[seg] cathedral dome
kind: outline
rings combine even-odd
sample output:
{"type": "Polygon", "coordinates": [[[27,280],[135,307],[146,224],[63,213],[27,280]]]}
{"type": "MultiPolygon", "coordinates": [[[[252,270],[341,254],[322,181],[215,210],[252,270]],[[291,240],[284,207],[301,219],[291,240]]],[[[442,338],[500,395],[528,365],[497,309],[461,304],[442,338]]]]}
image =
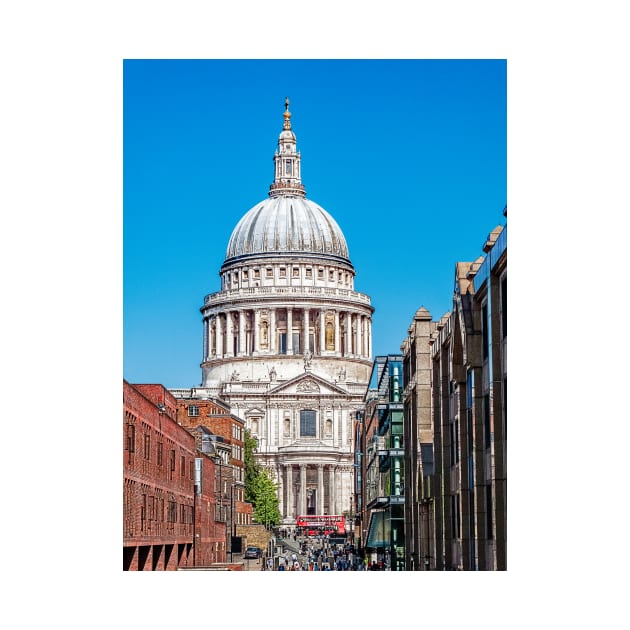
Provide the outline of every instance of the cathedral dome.
{"type": "Polygon", "coordinates": [[[278,195],[258,203],[243,216],[232,233],[226,252],[226,262],[236,258],[264,254],[315,254],[338,257],[349,261],[348,249],[345,238],[339,226],[330,214],[317,204],[303,197],[278,195]]]}
{"type": "Polygon", "coordinates": [[[274,156],[274,180],[270,187],[269,198],[258,203],[243,216],[234,229],[228,244],[224,266],[248,257],[292,255],[326,257],[351,265],[345,238],[339,226],[330,214],[317,204],[307,199],[301,176],[301,156],[296,147],[296,138],[291,126],[288,97],[285,102],[284,123],[278,138],[278,146],[274,156]]]}

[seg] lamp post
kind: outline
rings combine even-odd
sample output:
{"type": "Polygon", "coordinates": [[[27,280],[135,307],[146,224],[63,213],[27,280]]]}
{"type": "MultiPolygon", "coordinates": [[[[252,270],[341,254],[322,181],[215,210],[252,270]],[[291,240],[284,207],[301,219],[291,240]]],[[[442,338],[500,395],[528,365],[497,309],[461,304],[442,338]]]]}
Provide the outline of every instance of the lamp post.
{"type": "Polygon", "coordinates": [[[232,481],[231,485],[230,502],[230,557],[232,563],[233,561],[233,540],[232,540],[235,535],[234,512],[234,484],[232,481]]]}
{"type": "Polygon", "coordinates": [[[197,566],[196,565],[196,505],[197,487],[196,482],[193,487],[193,503],[192,508],[193,530],[193,541],[192,545],[193,557],[193,567],[197,566]]]}
{"type": "Polygon", "coordinates": [[[196,511],[197,495],[201,495],[201,487],[202,473],[201,469],[202,465],[202,458],[195,458],[193,493],[192,518],[193,522],[193,567],[196,567],[196,556],[197,540],[198,534],[196,528],[197,515],[196,511]]]}

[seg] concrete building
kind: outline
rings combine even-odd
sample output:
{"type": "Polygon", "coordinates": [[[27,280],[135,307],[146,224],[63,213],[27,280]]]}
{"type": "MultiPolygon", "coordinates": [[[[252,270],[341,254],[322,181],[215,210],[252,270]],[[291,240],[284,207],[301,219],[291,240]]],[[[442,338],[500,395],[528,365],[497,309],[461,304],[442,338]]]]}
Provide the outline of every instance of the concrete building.
{"type": "Polygon", "coordinates": [[[434,436],[432,423],[431,386],[432,361],[430,339],[437,326],[429,312],[422,306],[415,314],[408,331],[408,335],[401,345],[403,356],[403,386],[405,453],[405,533],[405,570],[429,570],[435,566],[435,518],[433,502],[440,489],[436,482],[434,463],[434,436]]]}
{"type": "Polygon", "coordinates": [[[506,570],[507,513],[506,504],[507,480],[507,227],[499,226],[489,235],[483,248],[485,254],[472,263],[457,263],[453,311],[441,319],[431,339],[434,448],[436,484],[444,489],[441,494],[422,494],[434,502],[436,567],[448,570],[506,570]],[[443,522],[437,519],[443,513],[443,522]]]}
{"type": "Polygon", "coordinates": [[[352,511],[353,473],[353,420],[362,403],[371,368],[372,312],[369,296],[354,290],[355,274],[344,235],[330,213],[307,198],[301,178],[301,156],[297,146],[287,98],[283,124],[274,158],[274,177],[267,198],[257,203],[238,221],[228,241],[226,256],[220,271],[221,290],[206,296],[202,307],[203,329],[202,382],[196,393],[200,396],[224,400],[258,441],[256,460],[270,470],[277,486],[283,524],[294,524],[297,514],[340,514],[352,511]]]}

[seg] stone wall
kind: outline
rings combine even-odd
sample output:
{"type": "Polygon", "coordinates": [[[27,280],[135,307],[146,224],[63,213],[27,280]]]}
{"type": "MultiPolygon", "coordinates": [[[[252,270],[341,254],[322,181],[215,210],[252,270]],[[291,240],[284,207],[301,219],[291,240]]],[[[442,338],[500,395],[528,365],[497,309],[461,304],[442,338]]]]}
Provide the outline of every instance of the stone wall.
{"type": "Polygon", "coordinates": [[[253,546],[260,547],[265,553],[268,547],[268,544],[272,536],[272,532],[268,531],[262,524],[253,524],[251,525],[236,525],[236,536],[243,536],[243,553],[247,546],[253,546]]]}

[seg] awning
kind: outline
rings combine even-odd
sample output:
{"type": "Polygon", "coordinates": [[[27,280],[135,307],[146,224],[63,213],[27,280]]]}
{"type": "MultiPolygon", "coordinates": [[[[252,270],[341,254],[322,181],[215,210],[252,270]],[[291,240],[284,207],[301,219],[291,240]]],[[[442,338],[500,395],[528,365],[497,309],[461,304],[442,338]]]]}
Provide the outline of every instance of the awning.
{"type": "Polygon", "coordinates": [[[384,510],[375,510],[377,511],[372,511],[370,521],[366,546],[371,548],[388,547],[390,546],[391,530],[391,522],[384,510]]]}

